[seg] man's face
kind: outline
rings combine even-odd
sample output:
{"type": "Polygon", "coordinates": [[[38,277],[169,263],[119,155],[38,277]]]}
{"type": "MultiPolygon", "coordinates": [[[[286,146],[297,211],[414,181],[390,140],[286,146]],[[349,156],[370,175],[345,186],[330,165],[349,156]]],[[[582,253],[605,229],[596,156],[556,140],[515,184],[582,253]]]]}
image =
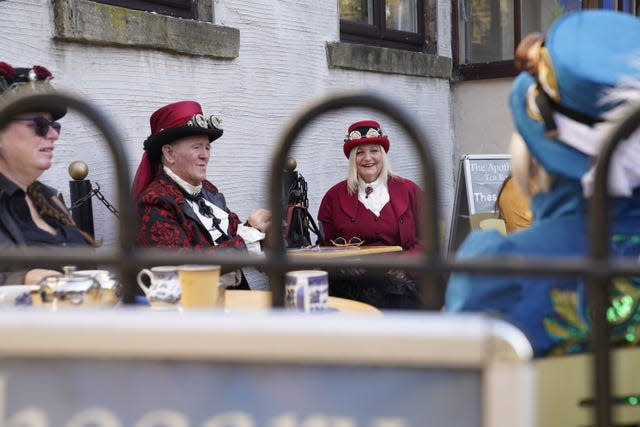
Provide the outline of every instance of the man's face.
{"type": "Polygon", "coordinates": [[[196,186],[201,184],[206,178],[207,167],[210,157],[210,144],[207,135],[196,135],[183,138],[176,141],[172,144],[168,144],[162,147],[162,150],[165,161],[165,165],[181,178],[190,184],[196,186]]]}

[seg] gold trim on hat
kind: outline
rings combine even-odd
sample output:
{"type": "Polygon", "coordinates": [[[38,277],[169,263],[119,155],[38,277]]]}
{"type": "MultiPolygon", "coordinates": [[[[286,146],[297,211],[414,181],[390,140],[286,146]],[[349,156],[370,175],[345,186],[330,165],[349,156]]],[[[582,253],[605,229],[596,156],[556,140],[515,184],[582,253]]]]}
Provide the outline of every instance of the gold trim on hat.
{"type": "Polygon", "coordinates": [[[537,78],[544,91],[556,102],[560,103],[560,92],[558,86],[554,68],[548,51],[545,47],[541,47],[539,52],[540,56],[538,66],[537,78]]]}
{"type": "Polygon", "coordinates": [[[539,89],[537,85],[534,83],[529,86],[527,91],[526,100],[526,110],[529,117],[537,121],[542,121],[542,116],[540,113],[539,109],[535,100],[538,94],[539,89]]]}

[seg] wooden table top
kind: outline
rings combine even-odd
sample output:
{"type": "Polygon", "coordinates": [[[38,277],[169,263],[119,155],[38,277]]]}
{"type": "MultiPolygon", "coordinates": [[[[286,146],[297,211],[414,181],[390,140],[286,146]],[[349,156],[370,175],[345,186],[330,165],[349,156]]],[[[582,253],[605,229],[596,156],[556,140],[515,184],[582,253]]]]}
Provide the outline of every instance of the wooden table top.
{"type": "MultiPolygon", "coordinates": [[[[271,307],[271,291],[229,290],[225,291],[225,308],[232,311],[253,310],[269,310],[271,307]]],[[[343,314],[358,313],[381,314],[380,310],[368,304],[357,301],[336,297],[328,296],[328,307],[337,310],[337,312],[343,314]]]]}
{"type": "Polygon", "coordinates": [[[325,247],[316,247],[305,249],[299,249],[287,250],[287,255],[294,257],[342,258],[343,257],[356,257],[366,255],[382,254],[386,253],[401,252],[403,247],[399,246],[371,246],[349,247],[341,247],[327,246],[325,247]]]}

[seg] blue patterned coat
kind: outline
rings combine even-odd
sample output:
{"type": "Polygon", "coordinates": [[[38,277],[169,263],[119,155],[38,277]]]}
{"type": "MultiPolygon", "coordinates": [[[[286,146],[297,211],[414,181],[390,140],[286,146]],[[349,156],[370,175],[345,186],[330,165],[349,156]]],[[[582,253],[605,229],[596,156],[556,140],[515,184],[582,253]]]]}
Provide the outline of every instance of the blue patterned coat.
{"type": "MultiPolygon", "coordinates": [[[[447,289],[445,303],[448,312],[485,312],[492,313],[516,325],[528,336],[537,357],[552,353],[572,353],[587,350],[590,324],[584,282],[574,277],[547,277],[519,275],[482,275],[459,273],[451,276],[447,289]]],[[[460,259],[508,256],[548,256],[556,259],[561,256],[582,256],[588,254],[589,235],[586,212],[586,204],[579,181],[559,180],[548,194],[539,194],[534,197],[531,208],[535,219],[530,228],[505,236],[495,231],[472,232],[464,242],[456,255],[460,259]]],[[[617,277],[611,290],[608,316],[612,327],[612,340],[619,343],[640,341],[638,327],[640,320],[640,280],[617,277]]],[[[636,189],[632,198],[621,198],[613,200],[611,228],[611,255],[637,257],[640,253],[640,190],[636,189]]]]}

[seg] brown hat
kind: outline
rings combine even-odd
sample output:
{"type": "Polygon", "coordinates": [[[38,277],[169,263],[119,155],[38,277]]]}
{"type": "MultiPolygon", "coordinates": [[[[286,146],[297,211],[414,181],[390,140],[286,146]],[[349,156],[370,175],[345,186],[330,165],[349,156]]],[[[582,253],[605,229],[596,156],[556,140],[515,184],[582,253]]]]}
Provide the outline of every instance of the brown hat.
{"type": "MultiPolygon", "coordinates": [[[[47,93],[54,92],[49,82],[53,78],[53,74],[46,68],[39,65],[35,65],[30,68],[15,68],[5,62],[0,61],[0,95],[14,94],[19,95],[26,96],[30,94],[47,93]]],[[[42,111],[47,111],[51,113],[54,121],[63,117],[67,111],[66,107],[57,107],[47,106],[42,108],[42,111]]]]}
{"type": "Polygon", "coordinates": [[[223,135],[223,131],[220,125],[220,120],[214,116],[205,118],[200,104],[194,101],[185,100],[163,106],[157,110],[151,115],[150,120],[151,134],[144,143],[144,149],[148,154],[151,161],[160,163],[162,146],[169,144],[181,138],[196,135],[207,135],[211,142],[223,135]]]}

